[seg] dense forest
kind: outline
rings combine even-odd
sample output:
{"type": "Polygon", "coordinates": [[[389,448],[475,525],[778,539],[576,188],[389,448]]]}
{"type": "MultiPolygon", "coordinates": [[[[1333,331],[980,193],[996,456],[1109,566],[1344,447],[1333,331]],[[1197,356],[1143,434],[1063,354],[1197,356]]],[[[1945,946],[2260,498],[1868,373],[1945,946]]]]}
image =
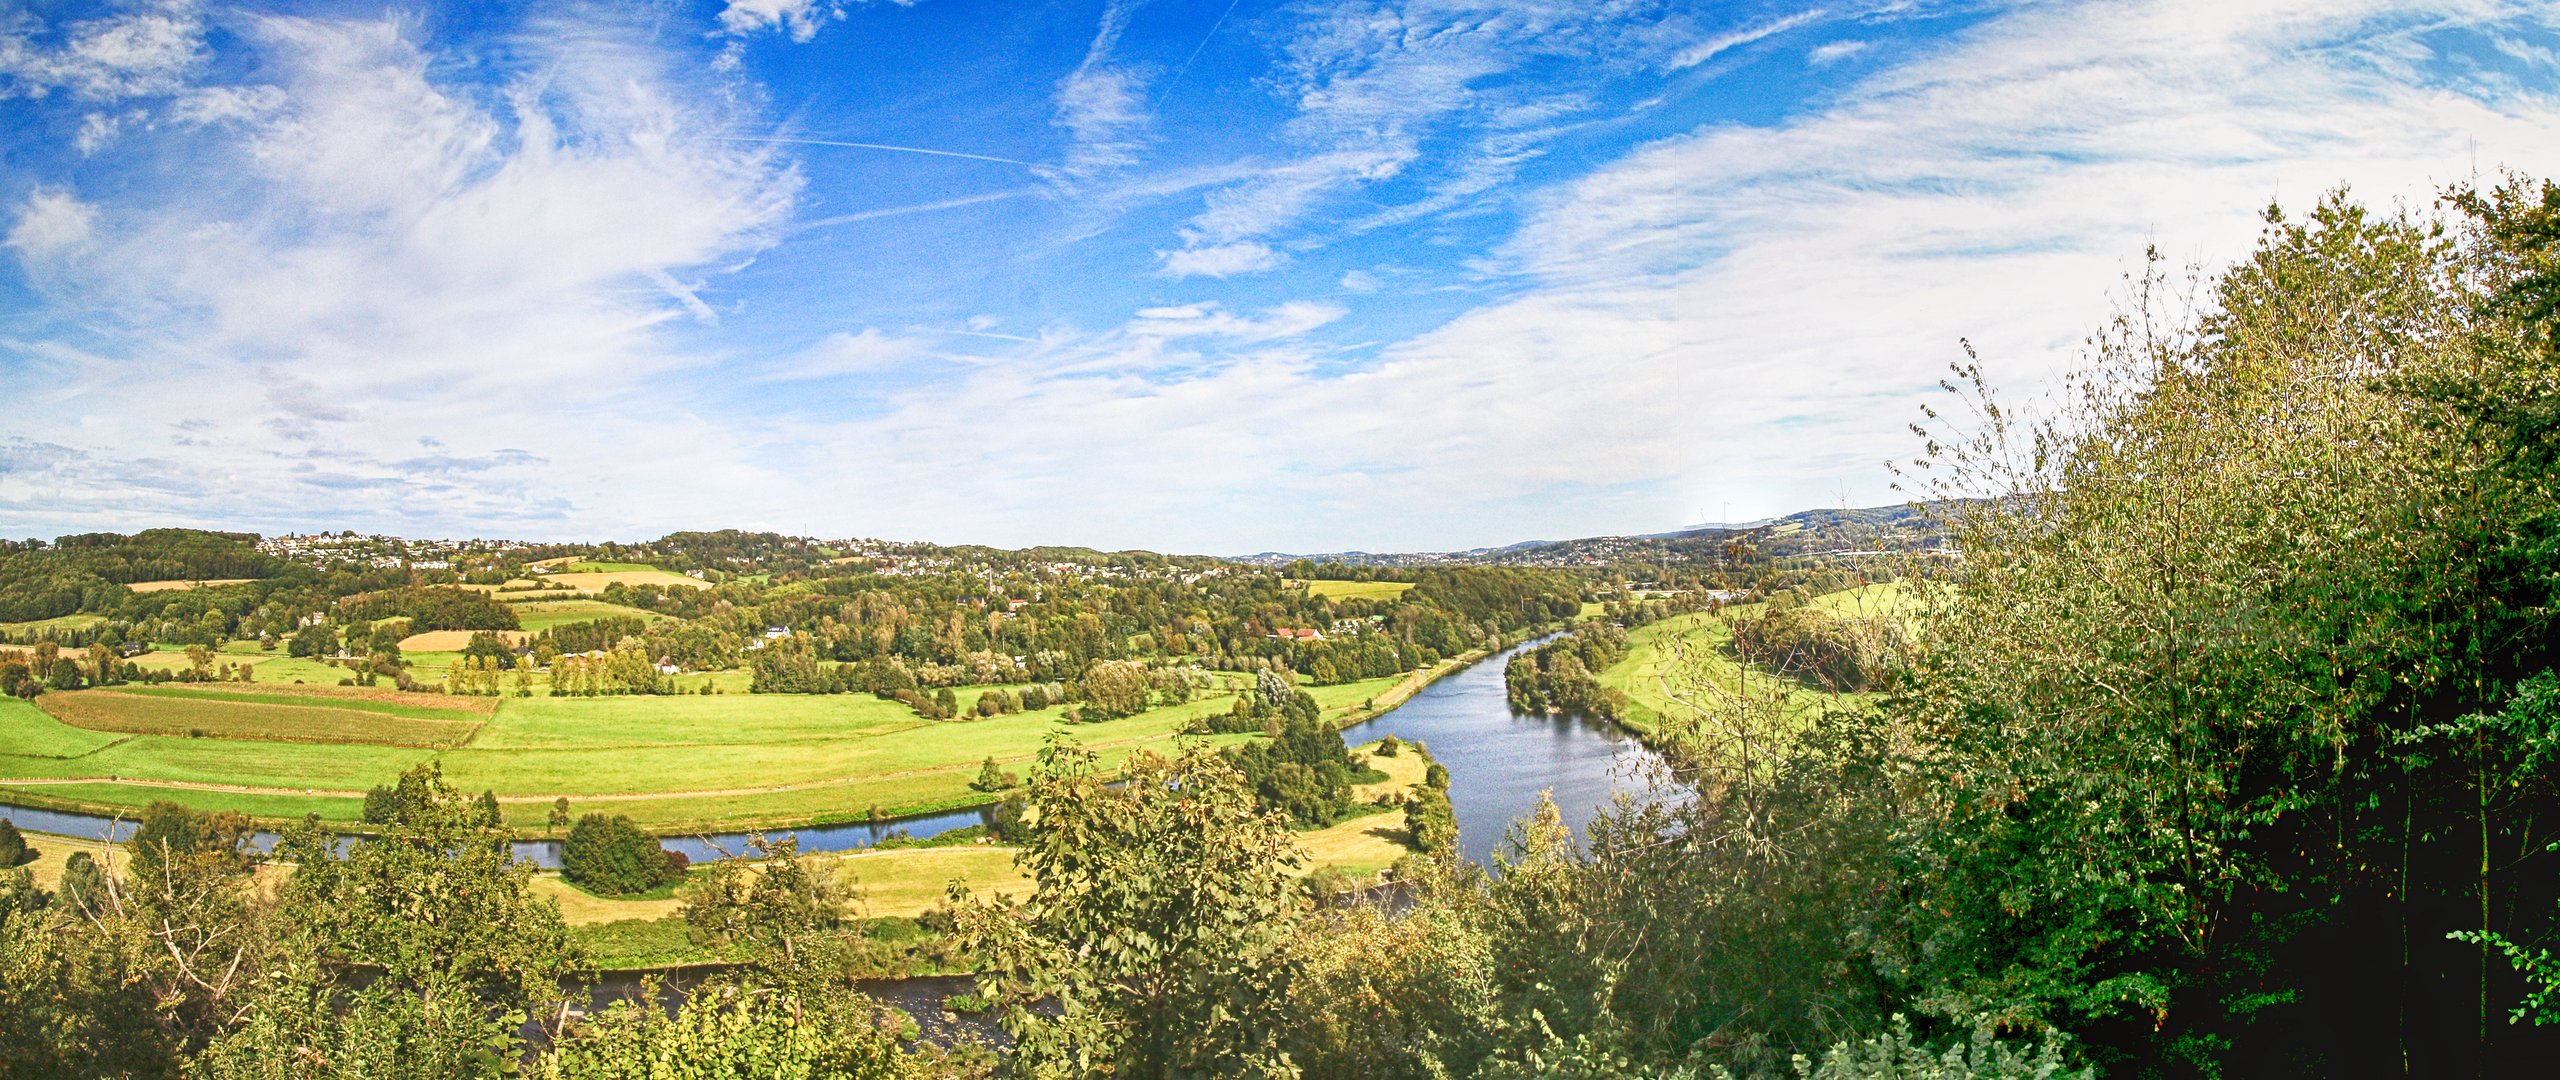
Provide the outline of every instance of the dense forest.
{"type": "MultiPolygon", "coordinates": [[[[1326,814],[1340,747],[1297,725],[1275,749],[1227,755],[1201,744],[1105,770],[1093,751],[1053,742],[1021,790],[1024,897],[954,900],[947,917],[1012,1045],[1001,1053],[920,1042],[854,989],[867,945],[828,878],[783,845],[758,870],[725,863],[682,900],[688,924],[739,960],[668,1009],[622,1004],[573,1020],[557,1004],[583,964],[473,801],[419,774],[375,841],[337,848],[316,827],[286,840],[284,885],[252,890],[240,822],[159,810],[120,876],[86,869],[49,895],[16,873],[0,891],[0,1071],[13,1076],[688,1076],[1933,1077],[2508,1076],[2560,1061],[2560,858],[2547,825],[2560,810],[2560,687],[2552,619],[2560,551],[2560,186],[2516,180],[2452,192],[2434,212],[2373,213],[2340,192],[2297,217],[2273,209],[2249,258],[2195,282],[2147,265],[2065,389],[2033,409],[1995,393],[1978,363],[1959,364],[1901,476],[1963,554],[1932,560],[1913,634],[1884,651],[1868,697],[1807,719],[1775,692],[1716,696],[1652,734],[1666,764],[1654,795],[1605,811],[1578,841],[1551,809],[1513,827],[1490,873],[1445,857],[1411,860],[1395,905],[1318,904],[1295,882],[1291,818],[1326,814]]],[[[1132,650],[1303,662],[1270,628],[1380,615],[1397,643],[1447,653],[1571,613],[1573,579],[1535,570],[1425,572],[1404,601],[1318,600],[1265,575],[1139,577],[1084,592],[956,574],[899,580],[853,565],[753,592],[681,600],[714,626],[786,625],[826,661],[962,665],[975,650],[1117,661],[1132,650]]],[[[1815,649],[1833,629],[1790,615],[1744,650],[1815,649]]],[[[1532,673],[1565,678],[1609,652],[1602,636],[1539,655],[1532,673]]],[[[1261,706],[1291,725],[1285,679],[1261,706]]]]}

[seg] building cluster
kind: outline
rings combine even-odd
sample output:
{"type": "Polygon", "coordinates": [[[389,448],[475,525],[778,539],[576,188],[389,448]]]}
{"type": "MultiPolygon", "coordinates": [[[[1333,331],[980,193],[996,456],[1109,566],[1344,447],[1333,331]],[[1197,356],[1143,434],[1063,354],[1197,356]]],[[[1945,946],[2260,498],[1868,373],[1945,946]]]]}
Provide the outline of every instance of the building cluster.
{"type": "Polygon", "coordinates": [[[382,568],[449,569],[480,557],[502,556],[537,546],[527,541],[483,539],[412,539],[380,534],[345,533],[291,534],[263,537],[255,545],[265,555],[318,568],[351,564],[382,568]]]}

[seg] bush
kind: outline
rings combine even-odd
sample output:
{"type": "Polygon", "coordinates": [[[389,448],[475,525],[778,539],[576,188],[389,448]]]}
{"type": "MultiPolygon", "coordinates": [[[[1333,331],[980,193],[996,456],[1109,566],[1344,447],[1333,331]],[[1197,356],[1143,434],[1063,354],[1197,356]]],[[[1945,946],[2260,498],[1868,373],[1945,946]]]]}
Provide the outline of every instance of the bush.
{"type": "Polygon", "coordinates": [[[592,814],[579,818],[563,842],[562,869],[565,878],[591,892],[608,895],[641,894],[677,879],[683,871],[656,842],[627,818],[617,815],[592,814]]]}
{"type": "Polygon", "coordinates": [[[27,843],[11,821],[0,819],[0,869],[14,867],[28,860],[29,850],[27,843]]]}
{"type": "Polygon", "coordinates": [[[1019,781],[1017,777],[1001,769],[991,755],[983,762],[981,771],[971,785],[972,789],[982,792],[994,792],[1006,790],[1017,785],[1019,781]]]}

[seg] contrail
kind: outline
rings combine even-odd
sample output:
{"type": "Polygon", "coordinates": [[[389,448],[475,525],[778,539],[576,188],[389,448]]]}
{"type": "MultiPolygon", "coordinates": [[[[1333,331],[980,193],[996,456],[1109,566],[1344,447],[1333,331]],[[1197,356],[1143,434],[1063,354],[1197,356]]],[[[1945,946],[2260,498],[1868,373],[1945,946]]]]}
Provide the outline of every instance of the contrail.
{"type": "Polygon", "coordinates": [[[1175,84],[1180,80],[1236,7],[1240,4],[1241,0],[1232,0],[1194,49],[1159,90],[1151,107],[1159,106],[1175,84]]]}
{"type": "Polygon", "coordinates": [[[823,227],[909,214],[930,212],[1013,198],[1034,193],[1040,189],[1025,188],[958,198],[930,203],[878,209],[828,217],[802,223],[791,229],[795,233],[823,227]]]}
{"type": "Polygon", "coordinates": [[[1008,158],[979,154],[886,144],[783,137],[720,137],[722,141],[753,142],[869,149],[974,160],[1036,168],[1034,163],[1008,158]]]}

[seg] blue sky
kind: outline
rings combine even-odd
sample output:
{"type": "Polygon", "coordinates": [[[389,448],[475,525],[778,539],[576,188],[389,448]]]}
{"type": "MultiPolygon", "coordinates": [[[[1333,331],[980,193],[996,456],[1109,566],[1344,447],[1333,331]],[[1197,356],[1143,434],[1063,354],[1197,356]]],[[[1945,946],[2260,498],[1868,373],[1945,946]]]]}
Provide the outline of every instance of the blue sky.
{"type": "Polygon", "coordinates": [[[2550,5],[2161,2],[1820,4],[873,0],[738,0],[653,4],[30,3],[0,13],[0,535],[159,525],[629,540],[691,527],[1212,552],[1435,549],[1633,531],[1893,499],[1883,461],[1913,452],[1907,427],[1967,338],[2004,388],[2029,397],[2064,372],[2147,244],[2206,267],[2246,252],[2259,208],[2350,183],[2367,202],[2417,204],[2478,168],[2560,173],[2560,17],[2550,5]]]}

